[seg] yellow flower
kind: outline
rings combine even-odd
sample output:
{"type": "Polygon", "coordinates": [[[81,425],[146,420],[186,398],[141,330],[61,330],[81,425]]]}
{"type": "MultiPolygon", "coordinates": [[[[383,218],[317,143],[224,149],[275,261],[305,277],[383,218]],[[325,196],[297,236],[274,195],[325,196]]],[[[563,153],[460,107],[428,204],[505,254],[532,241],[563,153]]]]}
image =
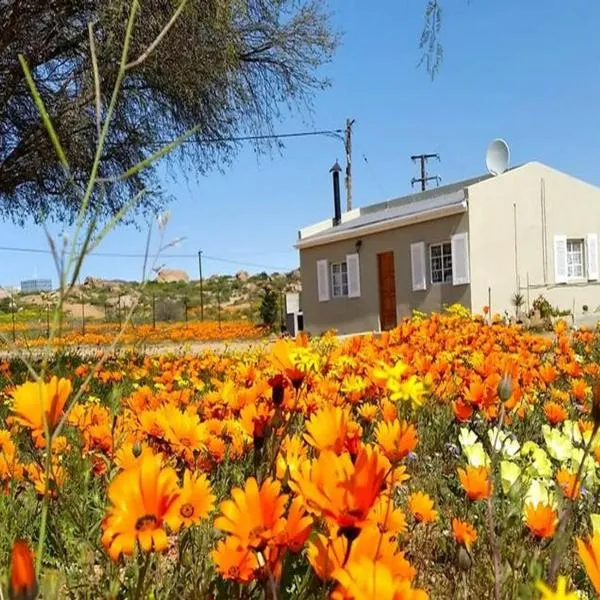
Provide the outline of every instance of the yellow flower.
{"type": "Polygon", "coordinates": [[[413,375],[405,381],[401,382],[395,379],[388,379],[387,388],[390,393],[390,400],[395,401],[399,400],[406,401],[411,401],[413,408],[421,407],[425,401],[426,389],[422,381],[413,375]]]}
{"type": "Polygon", "coordinates": [[[536,582],[537,589],[541,592],[542,595],[540,600],[577,600],[578,596],[576,592],[567,592],[567,578],[563,576],[558,576],[556,591],[554,591],[541,581],[536,582]]]}

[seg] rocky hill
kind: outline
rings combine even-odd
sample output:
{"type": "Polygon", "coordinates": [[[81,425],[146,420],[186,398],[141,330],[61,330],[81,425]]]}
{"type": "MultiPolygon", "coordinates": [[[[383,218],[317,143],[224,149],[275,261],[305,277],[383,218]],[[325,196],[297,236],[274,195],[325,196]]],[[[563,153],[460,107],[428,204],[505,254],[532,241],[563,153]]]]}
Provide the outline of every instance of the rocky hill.
{"type": "MultiPolygon", "coordinates": [[[[258,322],[258,313],[264,288],[268,286],[277,292],[280,299],[287,293],[300,292],[300,270],[295,270],[288,273],[262,273],[251,275],[244,271],[240,271],[234,275],[213,275],[203,280],[202,287],[199,280],[191,280],[185,271],[161,269],[154,280],[143,284],[139,282],[88,277],[74,291],[64,310],[74,318],[81,318],[82,306],[86,319],[114,321],[120,319],[131,306],[137,305],[135,315],[142,320],[151,319],[153,310],[158,321],[182,320],[199,318],[203,310],[205,319],[216,319],[220,316],[224,319],[246,319],[258,322]]],[[[38,312],[48,305],[56,303],[58,292],[19,294],[13,296],[18,312],[31,311],[38,312]]],[[[12,311],[10,294],[0,294],[0,314],[12,311]]]]}

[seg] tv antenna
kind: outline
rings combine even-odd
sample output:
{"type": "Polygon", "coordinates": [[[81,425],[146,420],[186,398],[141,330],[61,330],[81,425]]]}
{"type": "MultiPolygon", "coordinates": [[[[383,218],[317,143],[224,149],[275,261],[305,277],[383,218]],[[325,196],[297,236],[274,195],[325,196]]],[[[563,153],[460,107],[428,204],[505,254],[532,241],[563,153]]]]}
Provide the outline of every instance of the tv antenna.
{"type": "Polygon", "coordinates": [[[438,186],[441,179],[439,175],[428,176],[426,172],[426,165],[427,161],[434,158],[440,161],[439,154],[435,153],[433,154],[424,154],[412,155],[411,158],[412,162],[420,161],[420,167],[421,177],[417,178],[413,177],[411,180],[411,185],[413,186],[420,181],[421,187],[421,191],[425,191],[427,186],[427,182],[435,179],[438,186]]]}

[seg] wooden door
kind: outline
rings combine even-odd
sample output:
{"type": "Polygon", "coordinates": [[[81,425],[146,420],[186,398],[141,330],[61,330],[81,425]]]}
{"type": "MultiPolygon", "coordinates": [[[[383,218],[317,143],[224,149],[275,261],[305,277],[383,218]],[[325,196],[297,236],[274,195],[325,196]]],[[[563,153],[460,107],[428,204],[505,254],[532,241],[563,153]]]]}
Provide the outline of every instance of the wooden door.
{"type": "Polygon", "coordinates": [[[396,301],[396,289],[394,259],[394,253],[390,251],[377,255],[378,261],[378,276],[379,288],[380,310],[380,322],[382,331],[393,329],[397,324],[396,301]]]}

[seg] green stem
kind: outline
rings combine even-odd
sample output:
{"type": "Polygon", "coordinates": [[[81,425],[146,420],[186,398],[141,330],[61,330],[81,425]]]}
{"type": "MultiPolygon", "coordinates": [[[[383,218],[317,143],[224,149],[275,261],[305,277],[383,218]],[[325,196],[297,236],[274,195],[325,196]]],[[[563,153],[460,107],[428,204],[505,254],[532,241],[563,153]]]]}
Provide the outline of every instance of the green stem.
{"type": "MultiPolygon", "coordinates": [[[[492,489],[487,499],[487,522],[490,547],[493,562],[494,574],[494,596],[495,600],[500,600],[501,596],[501,562],[500,551],[495,532],[494,513],[493,500],[494,488],[492,485],[492,489]]],[[[499,437],[500,431],[503,425],[505,414],[505,406],[503,401],[495,437],[491,451],[491,464],[492,468],[490,476],[492,480],[496,470],[497,462],[497,453],[496,448],[499,437]]]]}
{"type": "Polygon", "coordinates": [[[142,596],[144,585],[146,575],[150,561],[150,553],[146,553],[146,557],[143,565],[138,575],[138,579],[135,592],[135,597],[134,595],[135,600],[139,600],[142,596]]]}
{"type": "Polygon", "coordinates": [[[48,430],[46,436],[47,442],[47,454],[45,464],[44,500],[43,498],[40,524],[38,540],[38,546],[36,556],[36,574],[38,579],[39,579],[42,566],[44,547],[47,527],[47,522],[50,494],[50,485],[51,463],[52,458],[51,449],[52,440],[48,430]]]}

